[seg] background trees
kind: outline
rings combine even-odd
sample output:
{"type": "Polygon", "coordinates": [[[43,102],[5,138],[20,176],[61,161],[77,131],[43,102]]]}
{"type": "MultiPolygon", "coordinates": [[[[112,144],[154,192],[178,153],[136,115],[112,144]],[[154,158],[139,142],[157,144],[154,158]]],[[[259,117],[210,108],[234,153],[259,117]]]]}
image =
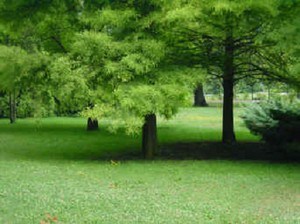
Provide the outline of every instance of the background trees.
{"type": "MultiPolygon", "coordinates": [[[[289,45],[284,33],[300,35],[296,27],[299,23],[299,4],[296,0],[291,2],[272,0],[263,2],[218,0],[160,1],[156,0],[146,1],[92,1],[86,0],[42,1],[2,1],[0,3],[1,31],[1,43],[6,46],[2,50],[3,57],[2,72],[7,84],[3,84],[2,91],[9,92],[10,105],[15,105],[15,89],[19,84],[26,85],[21,92],[29,98],[47,99],[48,104],[55,105],[54,111],[57,115],[82,113],[88,117],[91,125],[97,118],[109,117],[114,119],[111,129],[124,126],[128,133],[134,133],[142,128],[144,155],[150,157],[155,154],[157,142],[156,129],[156,118],[158,114],[168,118],[175,114],[178,108],[186,102],[190,91],[198,87],[196,93],[203,93],[202,83],[213,78],[220,79],[223,87],[223,143],[230,143],[235,141],[233,114],[233,106],[234,86],[239,80],[243,79],[250,83],[254,80],[272,80],[299,83],[299,47],[296,40],[289,39],[294,46],[289,45]],[[29,86],[36,86],[34,94],[29,86]],[[11,61],[14,66],[6,68],[11,61]],[[33,80],[35,85],[30,85],[33,80]]],[[[204,98],[194,96],[196,101],[200,99],[202,105],[206,105],[204,98]]],[[[11,106],[11,120],[14,120],[15,107],[11,106]]]]}
{"type": "Polygon", "coordinates": [[[0,89],[3,93],[7,94],[9,99],[9,114],[10,122],[13,123],[16,121],[17,115],[17,104],[20,100],[21,96],[25,95],[25,93],[31,92],[31,97],[36,100],[35,105],[47,97],[47,90],[43,90],[41,87],[42,83],[47,82],[47,78],[45,75],[44,71],[47,61],[47,56],[42,53],[33,53],[29,54],[24,50],[19,47],[13,46],[11,47],[0,45],[0,76],[1,80],[0,89]],[[40,94],[36,93],[39,92],[40,94]]]}

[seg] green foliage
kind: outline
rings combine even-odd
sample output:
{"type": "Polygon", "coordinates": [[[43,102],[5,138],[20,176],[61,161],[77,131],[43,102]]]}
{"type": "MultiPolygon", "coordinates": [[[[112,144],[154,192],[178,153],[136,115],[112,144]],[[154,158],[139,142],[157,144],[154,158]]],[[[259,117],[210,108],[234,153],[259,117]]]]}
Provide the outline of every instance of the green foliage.
{"type": "MultiPolygon", "coordinates": [[[[236,57],[234,61],[235,67],[234,75],[236,80],[246,77],[255,77],[263,75],[271,79],[276,77],[285,76],[288,58],[288,52],[278,48],[284,41],[275,34],[290,21],[290,17],[279,17],[283,12],[288,13],[293,13],[295,11],[292,6],[281,8],[281,3],[275,0],[255,2],[251,0],[247,1],[231,1],[225,0],[221,1],[217,0],[211,1],[191,1],[181,1],[181,7],[170,7],[162,21],[165,27],[165,34],[170,43],[174,48],[185,56],[182,60],[186,60],[187,56],[190,63],[202,66],[207,69],[210,75],[220,77],[223,72],[224,62],[226,56],[224,51],[225,40],[230,33],[234,41],[234,49],[236,57]]],[[[291,27],[296,28],[295,24],[291,27]]]]}
{"type": "Polygon", "coordinates": [[[49,67],[50,77],[49,85],[49,89],[51,96],[55,99],[57,106],[57,112],[59,115],[66,114],[72,114],[80,112],[84,108],[88,105],[92,97],[87,83],[86,75],[89,71],[87,70],[85,66],[81,66],[75,61],[70,60],[68,57],[56,55],[56,57],[51,63],[49,67]]]}
{"type": "Polygon", "coordinates": [[[87,12],[83,18],[82,20],[85,24],[90,26],[95,30],[104,32],[108,33],[112,35],[119,35],[123,36],[127,29],[128,30],[134,28],[134,23],[137,18],[137,14],[136,13],[133,9],[117,10],[113,10],[109,8],[106,9],[98,10],[94,12],[87,12]]]}
{"type": "Polygon", "coordinates": [[[242,116],[246,125],[250,130],[254,134],[261,136],[262,139],[269,143],[274,144],[284,143],[288,142],[299,141],[300,137],[300,102],[288,102],[280,100],[275,101],[267,102],[259,104],[253,104],[247,108],[242,116]]]}
{"type": "Polygon", "coordinates": [[[118,127],[124,127],[130,134],[139,131],[144,121],[144,117],[149,113],[159,114],[169,118],[176,113],[178,107],[184,105],[191,87],[196,82],[189,76],[193,71],[177,66],[170,65],[168,58],[168,48],[162,39],[158,34],[158,28],[154,25],[160,14],[158,10],[160,4],[149,2],[133,2],[124,3],[118,2],[109,7],[93,12],[86,11],[81,20],[85,25],[84,31],[77,34],[71,47],[70,58],[82,66],[86,67],[89,72],[85,77],[87,81],[89,88],[93,95],[92,105],[81,114],[87,117],[99,118],[108,117],[113,120],[112,129],[114,130],[118,127]]]}
{"type": "Polygon", "coordinates": [[[0,48],[0,79],[1,77],[0,89],[5,90],[10,90],[19,83],[19,86],[21,83],[21,79],[29,72],[31,63],[29,60],[28,55],[25,51],[18,47],[9,47],[1,45],[0,48]]]}

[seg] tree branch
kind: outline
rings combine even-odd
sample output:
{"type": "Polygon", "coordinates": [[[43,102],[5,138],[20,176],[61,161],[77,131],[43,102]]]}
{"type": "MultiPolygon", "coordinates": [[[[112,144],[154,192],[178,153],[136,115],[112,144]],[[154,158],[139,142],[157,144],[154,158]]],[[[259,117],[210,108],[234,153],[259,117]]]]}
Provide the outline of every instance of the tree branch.
{"type": "Polygon", "coordinates": [[[51,36],[50,38],[59,46],[64,53],[67,53],[68,52],[64,46],[59,39],[55,36],[51,36]]]}

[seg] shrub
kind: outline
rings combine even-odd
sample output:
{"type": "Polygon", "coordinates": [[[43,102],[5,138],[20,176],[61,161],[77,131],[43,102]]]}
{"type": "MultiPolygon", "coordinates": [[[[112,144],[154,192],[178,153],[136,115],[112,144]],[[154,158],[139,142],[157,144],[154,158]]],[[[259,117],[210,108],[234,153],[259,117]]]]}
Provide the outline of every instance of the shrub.
{"type": "Polygon", "coordinates": [[[276,100],[274,101],[261,103],[259,104],[252,104],[246,108],[244,113],[242,117],[247,127],[253,134],[261,136],[262,140],[272,144],[281,144],[283,143],[300,141],[300,103],[296,102],[292,103],[281,100],[276,100]]]}

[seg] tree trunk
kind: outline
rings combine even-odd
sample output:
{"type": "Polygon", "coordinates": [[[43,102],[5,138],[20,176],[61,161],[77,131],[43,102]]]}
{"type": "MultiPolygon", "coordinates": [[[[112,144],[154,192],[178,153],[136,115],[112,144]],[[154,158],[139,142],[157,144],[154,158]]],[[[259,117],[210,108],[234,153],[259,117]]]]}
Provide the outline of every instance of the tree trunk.
{"type": "Polygon", "coordinates": [[[223,82],[224,89],[223,108],[223,123],[222,138],[222,142],[225,143],[231,143],[235,142],[234,124],[233,107],[233,80],[230,80],[224,79],[224,84],[223,82]]]}
{"type": "MultiPolygon", "coordinates": [[[[5,117],[4,115],[5,111],[4,113],[4,108],[0,108],[0,118],[4,118],[5,117]]],[[[5,96],[5,93],[0,91],[0,98],[1,98],[5,96]]]]}
{"type": "Polygon", "coordinates": [[[194,92],[194,106],[197,107],[204,107],[208,106],[207,102],[206,101],[203,89],[203,86],[200,82],[196,88],[194,92]]]}
{"type": "Polygon", "coordinates": [[[145,116],[145,122],[143,126],[142,133],[142,150],[144,158],[149,159],[153,158],[154,156],[157,152],[157,128],[156,115],[154,114],[149,114],[145,116]]]}
{"type": "Polygon", "coordinates": [[[16,122],[17,115],[16,100],[15,93],[14,91],[10,93],[9,98],[10,114],[9,112],[10,123],[12,124],[16,122]]]}
{"type": "Polygon", "coordinates": [[[98,122],[98,120],[96,119],[92,119],[90,116],[87,121],[87,130],[90,131],[94,131],[99,129],[98,122]]]}
{"type": "Polygon", "coordinates": [[[223,112],[222,135],[222,142],[225,143],[231,143],[235,142],[234,124],[233,105],[233,99],[234,77],[234,63],[233,65],[234,42],[231,34],[229,34],[226,39],[225,46],[225,59],[224,63],[223,86],[224,90],[223,103],[223,112]]]}

